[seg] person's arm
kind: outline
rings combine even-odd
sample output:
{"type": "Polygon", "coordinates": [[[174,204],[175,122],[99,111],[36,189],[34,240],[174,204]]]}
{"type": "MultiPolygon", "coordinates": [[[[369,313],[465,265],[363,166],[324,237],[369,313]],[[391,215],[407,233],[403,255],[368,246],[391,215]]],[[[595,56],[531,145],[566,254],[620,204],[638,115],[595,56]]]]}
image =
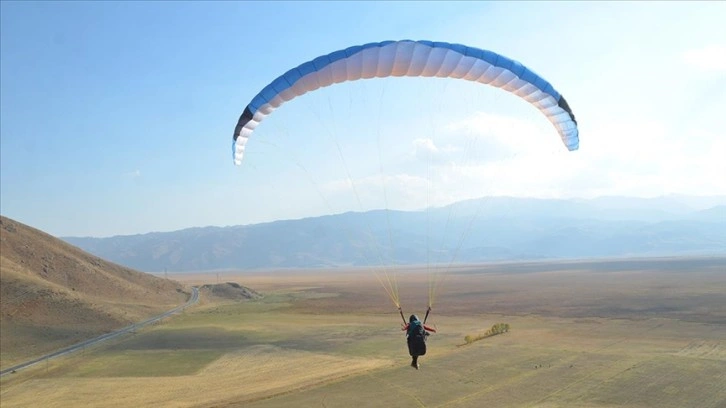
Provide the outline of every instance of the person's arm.
{"type": "Polygon", "coordinates": [[[424,324],[424,329],[427,331],[431,332],[436,333],[436,330],[425,325],[424,324]]]}
{"type": "Polygon", "coordinates": [[[406,331],[409,327],[410,323],[406,323],[403,327],[402,325],[402,331],[406,331]]]}

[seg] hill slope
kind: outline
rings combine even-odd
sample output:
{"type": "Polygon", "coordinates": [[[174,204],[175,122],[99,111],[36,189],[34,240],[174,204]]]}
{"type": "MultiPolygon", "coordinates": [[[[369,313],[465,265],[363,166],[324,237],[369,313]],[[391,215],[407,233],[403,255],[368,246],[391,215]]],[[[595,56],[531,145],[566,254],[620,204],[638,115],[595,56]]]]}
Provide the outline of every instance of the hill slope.
{"type": "Polygon", "coordinates": [[[113,330],[170,309],[184,302],[188,296],[181,284],[129,269],[100,259],[43,232],[0,215],[0,367],[5,367],[113,330]]]}

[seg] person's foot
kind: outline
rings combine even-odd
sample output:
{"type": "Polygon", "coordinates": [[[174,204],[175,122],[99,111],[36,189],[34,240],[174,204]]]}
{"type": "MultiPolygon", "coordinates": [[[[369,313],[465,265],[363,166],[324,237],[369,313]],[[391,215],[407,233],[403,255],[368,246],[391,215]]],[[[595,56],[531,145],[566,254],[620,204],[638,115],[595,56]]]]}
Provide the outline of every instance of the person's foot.
{"type": "Polygon", "coordinates": [[[411,366],[414,368],[418,370],[419,368],[419,367],[418,363],[414,362],[413,363],[412,361],[411,366]]]}

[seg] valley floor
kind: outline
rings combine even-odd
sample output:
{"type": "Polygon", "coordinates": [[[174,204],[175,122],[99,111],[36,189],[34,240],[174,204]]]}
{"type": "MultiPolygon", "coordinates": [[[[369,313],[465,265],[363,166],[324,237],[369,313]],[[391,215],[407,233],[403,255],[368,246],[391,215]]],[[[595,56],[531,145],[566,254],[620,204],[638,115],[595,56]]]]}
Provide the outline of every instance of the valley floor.
{"type": "MultiPolygon", "coordinates": [[[[410,368],[400,317],[373,274],[362,271],[282,271],[266,273],[228,273],[220,278],[247,286],[266,294],[261,300],[235,302],[208,297],[197,306],[162,324],[73,356],[61,358],[2,379],[0,393],[3,408],[27,406],[61,407],[80,406],[111,407],[143,406],[166,407],[266,407],[295,406],[348,407],[353,400],[358,407],[469,407],[495,404],[504,407],[722,407],[726,405],[726,262],[694,268],[643,267],[640,263],[618,267],[532,266],[532,270],[514,272],[505,265],[473,266],[445,272],[429,323],[437,327],[418,371],[410,368]],[[463,345],[466,334],[479,334],[498,322],[510,323],[511,332],[463,345]]],[[[427,270],[400,270],[398,280],[405,313],[421,313],[426,304],[427,270]]],[[[216,273],[175,276],[189,285],[217,280],[216,273]]]]}

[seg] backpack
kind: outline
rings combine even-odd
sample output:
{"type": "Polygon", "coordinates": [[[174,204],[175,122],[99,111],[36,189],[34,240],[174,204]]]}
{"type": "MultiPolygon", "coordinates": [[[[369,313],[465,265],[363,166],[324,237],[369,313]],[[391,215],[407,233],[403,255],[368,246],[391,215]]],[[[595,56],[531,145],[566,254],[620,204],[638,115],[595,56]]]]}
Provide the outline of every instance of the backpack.
{"type": "Polygon", "coordinates": [[[425,330],[421,322],[417,320],[412,322],[411,322],[408,329],[408,337],[425,337],[425,330]]]}
{"type": "Polygon", "coordinates": [[[407,332],[408,336],[407,340],[410,356],[421,356],[426,354],[426,338],[427,338],[425,330],[421,322],[419,321],[415,321],[410,324],[407,332]]]}

